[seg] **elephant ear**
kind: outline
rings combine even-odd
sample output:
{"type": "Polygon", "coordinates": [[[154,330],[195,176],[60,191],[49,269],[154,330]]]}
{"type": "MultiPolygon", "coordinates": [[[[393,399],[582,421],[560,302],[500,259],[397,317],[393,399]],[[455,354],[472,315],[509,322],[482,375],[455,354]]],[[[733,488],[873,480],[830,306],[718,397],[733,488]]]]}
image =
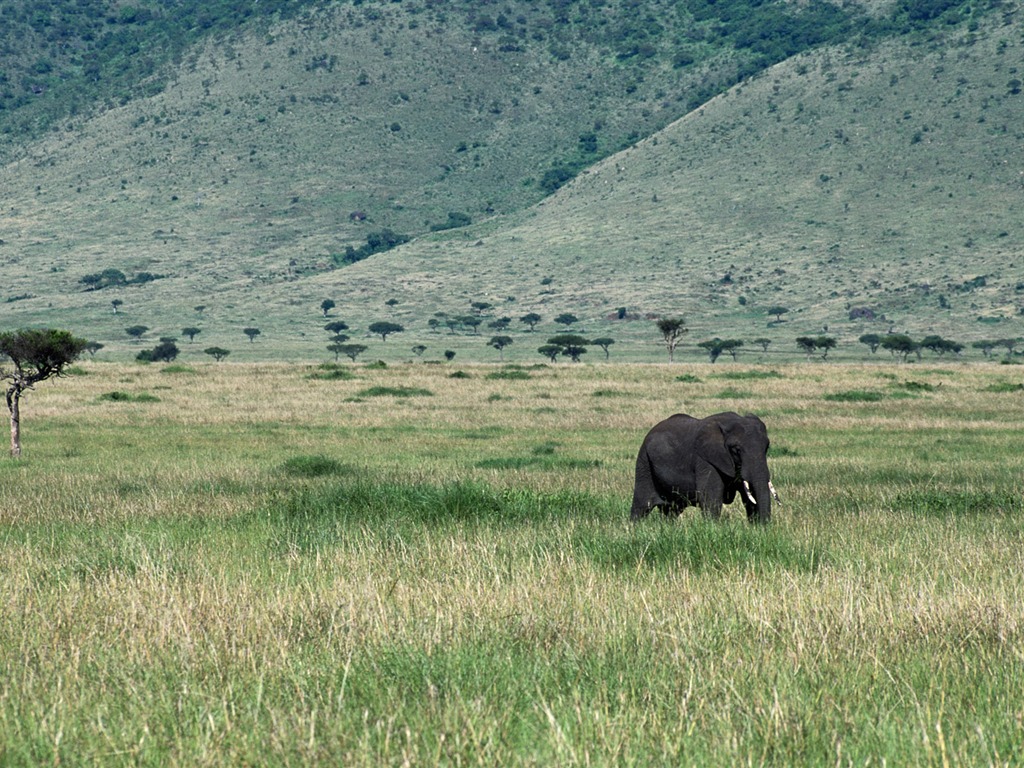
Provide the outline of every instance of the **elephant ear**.
{"type": "Polygon", "coordinates": [[[719,424],[712,422],[703,425],[697,435],[696,446],[698,454],[721,474],[730,477],[736,474],[736,467],[735,462],[727,447],[725,433],[719,424]]]}

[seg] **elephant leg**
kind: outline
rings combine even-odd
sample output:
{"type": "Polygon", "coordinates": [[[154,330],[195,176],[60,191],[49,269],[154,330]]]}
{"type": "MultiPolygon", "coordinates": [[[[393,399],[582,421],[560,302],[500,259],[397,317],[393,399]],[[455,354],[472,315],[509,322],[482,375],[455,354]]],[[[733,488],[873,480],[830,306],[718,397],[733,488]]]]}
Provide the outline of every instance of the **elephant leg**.
{"type": "Polygon", "coordinates": [[[636,521],[643,519],[654,509],[665,509],[666,503],[656,492],[642,493],[638,489],[634,496],[630,514],[631,520],[636,521]]]}
{"type": "Polygon", "coordinates": [[[720,518],[722,508],[724,492],[724,483],[717,472],[711,471],[704,474],[698,481],[698,502],[706,517],[716,520],[720,518]]]}

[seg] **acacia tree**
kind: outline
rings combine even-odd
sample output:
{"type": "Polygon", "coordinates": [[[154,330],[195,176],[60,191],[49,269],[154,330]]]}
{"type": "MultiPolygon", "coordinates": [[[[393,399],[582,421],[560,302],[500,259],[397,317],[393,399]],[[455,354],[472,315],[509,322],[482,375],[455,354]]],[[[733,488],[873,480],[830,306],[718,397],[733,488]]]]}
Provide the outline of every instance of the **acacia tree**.
{"type": "Polygon", "coordinates": [[[586,345],[590,343],[585,337],[575,334],[560,334],[548,339],[548,344],[559,346],[561,355],[570,357],[573,362],[580,362],[580,357],[587,352],[586,345]]]}
{"type": "Polygon", "coordinates": [[[822,335],[816,338],[815,343],[816,347],[823,350],[822,359],[827,359],[829,351],[837,346],[837,340],[833,337],[822,335]]]}
{"type": "Polygon", "coordinates": [[[204,353],[213,357],[218,363],[230,354],[230,350],[216,346],[212,346],[205,349],[204,353]]]}
{"type": "Polygon", "coordinates": [[[322,301],[320,307],[324,317],[327,317],[330,311],[335,308],[336,304],[332,299],[326,299],[322,301]]]}
{"type": "Polygon", "coordinates": [[[703,349],[708,353],[710,361],[713,365],[724,350],[724,343],[722,339],[716,337],[712,339],[703,341],[696,344],[699,348],[703,349]]]}
{"type": "Polygon", "coordinates": [[[760,338],[754,339],[754,343],[760,345],[765,353],[767,353],[769,347],[772,342],[772,339],[765,337],[758,337],[760,338]]]}
{"type": "Polygon", "coordinates": [[[808,358],[818,350],[823,350],[822,359],[826,359],[830,350],[836,347],[837,343],[836,339],[832,337],[824,335],[820,335],[816,337],[798,337],[795,342],[806,354],[808,358]]]}
{"type": "Polygon", "coordinates": [[[471,329],[474,335],[479,335],[479,326],[483,323],[483,318],[475,315],[467,315],[457,318],[459,323],[471,329]]]}
{"type": "Polygon", "coordinates": [[[356,344],[344,344],[339,345],[338,352],[350,358],[354,364],[357,357],[367,349],[366,345],[356,344]]]}
{"type": "Polygon", "coordinates": [[[50,329],[31,329],[0,333],[0,356],[8,359],[12,368],[0,367],[0,379],[9,382],[6,391],[6,399],[11,421],[11,457],[18,458],[21,454],[20,423],[20,398],[25,391],[33,388],[35,384],[50,378],[64,375],[66,367],[78,357],[87,347],[86,340],[73,336],[69,331],[50,329]]]}
{"type": "Polygon", "coordinates": [[[182,334],[189,337],[190,342],[194,342],[194,337],[200,333],[201,333],[201,329],[193,326],[182,328],[182,334]]]}
{"type": "Polygon", "coordinates": [[[816,349],[817,346],[815,337],[803,336],[796,339],[796,343],[801,350],[804,351],[808,359],[809,359],[816,349]]]}
{"type": "Polygon", "coordinates": [[[540,346],[537,350],[538,353],[548,358],[553,363],[557,362],[557,356],[561,353],[563,348],[559,345],[550,343],[540,346]]]}
{"type": "Polygon", "coordinates": [[[683,318],[663,318],[657,321],[657,325],[659,330],[662,334],[669,353],[670,362],[674,361],[674,352],[683,337],[688,331],[683,318]]]}
{"type": "Polygon", "coordinates": [[[860,336],[858,340],[859,342],[868,346],[872,354],[876,353],[879,346],[881,344],[882,338],[879,334],[873,333],[868,333],[860,336]]]}
{"type": "Polygon", "coordinates": [[[591,343],[602,348],[608,361],[609,358],[609,347],[615,343],[613,338],[605,337],[599,337],[601,338],[592,339],[591,343]]]}
{"type": "Polygon", "coordinates": [[[567,326],[567,328],[578,321],[577,317],[571,313],[564,313],[557,316],[554,320],[554,322],[567,326]]]}
{"type": "Polygon", "coordinates": [[[162,339],[160,343],[154,349],[140,351],[136,356],[136,360],[143,362],[171,362],[177,357],[180,351],[173,339],[162,339]]]}
{"type": "Polygon", "coordinates": [[[1021,338],[1005,338],[996,340],[996,345],[1003,346],[1007,349],[1007,360],[1012,356],[1017,345],[1021,343],[1021,338]]]}
{"type": "Polygon", "coordinates": [[[537,324],[541,322],[542,318],[539,314],[532,312],[519,318],[520,321],[528,325],[531,332],[533,332],[537,324]]]}
{"type": "Polygon", "coordinates": [[[982,340],[980,341],[976,341],[971,344],[973,348],[981,350],[983,354],[986,358],[990,357],[994,348],[999,343],[995,340],[982,340]]]}
{"type": "Polygon", "coordinates": [[[881,348],[888,350],[894,357],[898,356],[905,362],[910,353],[919,353],[920,345],[905,334],[891,334],[884,337],[880,344],[881,348]]]}
{"type": "Polygon", "coordinates": [[[400,333],[404,331],[404,327],[400,324],[387,321],[380,321],[372,323],[368,326],[368,330],[375,335],[381,335],[382,341],[386,342],[387,336],[396,333],[400,333]]]}
{"type": "Polygon", "coordinates": [[[503,354],[504,348],[512,344],[513,340],[510,336],[504,335],[498,335],[492,337],[488,343],[488,345],[498,350],[500,358],[503,362],[503,354]]]}

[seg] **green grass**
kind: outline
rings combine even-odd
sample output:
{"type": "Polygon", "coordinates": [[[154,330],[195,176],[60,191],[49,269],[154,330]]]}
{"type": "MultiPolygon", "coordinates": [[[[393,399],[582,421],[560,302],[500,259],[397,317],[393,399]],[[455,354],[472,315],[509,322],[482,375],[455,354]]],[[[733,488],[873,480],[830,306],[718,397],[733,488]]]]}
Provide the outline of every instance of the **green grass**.
{"type": "Polygon", "coordinates": [[[849,390],[825,394],[824,399],[831,402],[879,402],[885,398],[884,393],[870,390],[849,390]]]}
{"type": "Polygon", "coordinates": [[[100,395],[98,399],[101,401],[118,402],[143,403],[152,403],[159,402],[160,398],[154,395],[147,393],[130,393],[118,390],[114,390],[100,395]]]}
{"type": "MultiPolygon", "coordinates": [[[[677,369],[667,366],[554,366],[516,383],[515,402],[488,404],[488,373],[452,380],[445,366],[400,365],[360,370],[360,384],[338,381],[335,405],[323,408],[324,386],[304,365],[197,365],[195,376],[167,378],[158,368],[85,363],[85,373],[30,392],[22,402],[24,458],[0,463],[0,763],[18,765],[447,764],[501,764],[1014,765],[1024,760],[1019,701],[1024,674],[1019,543],[1024,530],[1020,437],[1024,405],[989,387],[1003,380],[997,367],[957,366],[926,396],[837,406],[823,399],[838,378],[855,391],[878,384],[878,366],[792,365],[758,382],[749,406],[769,424],[773,480],[783,498],[769,527],[750,526],[737,503],[712,522],[693,509],[632,524],[628,514],[636,449],[652,422],[679,409],[677,369]],[[140,430],[136,412],[99,396],[128,382],[141,390],[165,385],[140,430]],[[429,388],[432,398],[372,398],[346,404],[347,388],[429,388]],[[592,392],[619,388],[644,395],[593,399],[592,392]],[[520,404],[543,400],[546,410],[525,417],[520,404]]],[[[705,369],[688,388],[695,404],[708,404],[720,387],[705,369]]]]}
{"type": "Polygon", "coordinates": [[[427,389],[401,386],[377,386],[364,389],[357,392],[357,397],[391,397],[404,398],[413,397],[432,396],[434,393],[427,389]]]}

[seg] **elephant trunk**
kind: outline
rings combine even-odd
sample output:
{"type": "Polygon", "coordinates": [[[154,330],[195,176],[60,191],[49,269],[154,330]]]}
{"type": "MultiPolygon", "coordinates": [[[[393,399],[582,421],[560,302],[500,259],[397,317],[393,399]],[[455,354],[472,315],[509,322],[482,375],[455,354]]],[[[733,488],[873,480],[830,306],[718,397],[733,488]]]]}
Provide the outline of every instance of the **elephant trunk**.
{"type": "Polygon", "coordinates": [[[771,518],[771,510],[774,493],[765,467],[764,473],[758,472],[742,478],[743,493],[746,503],[748,518],[751,522],[768,523],[771,518]]]}

